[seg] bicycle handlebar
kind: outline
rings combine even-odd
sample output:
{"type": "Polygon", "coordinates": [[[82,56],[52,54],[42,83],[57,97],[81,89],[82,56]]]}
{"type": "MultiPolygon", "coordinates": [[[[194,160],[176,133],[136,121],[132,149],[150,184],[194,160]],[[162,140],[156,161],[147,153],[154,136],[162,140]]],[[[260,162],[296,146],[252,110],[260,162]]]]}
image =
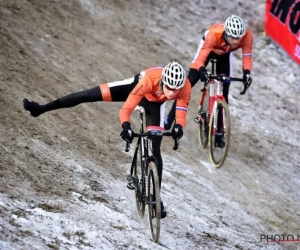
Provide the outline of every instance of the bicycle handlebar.
{"type": "Polygon", "coordinates": [[[244,95],[246,92],[248,88],[248,84],[246,82],[245,83],[243,78],[239,78],[233,77],[222,75],[209,75],[208,78],[209,79],[205,84],[206,87],[210,79],[211,80],[217,80],[223,82],[223,83],[227,81],[238,81],[243,83],[244,87],[243,91],[240,92],[241,95],[244,95]]]}
{"type": "MultiPolygon", "coordinates": [[[[133,133],[133,137],[142,137],[154,135],[150,133],[152,132],[150,131],[143,133],[133,133]]],[[[174,139],[174,143],[173,150],[177,150],[179,145],[179,141],[178,139],[174,139]]],[[[172,136],[172,133],[170,132],[163,132],[163,133],[158,136],[172,136]]],[[[126,145],[125,152],[129,152],[130,147],[130,143],[126,141],[126,145]]]]}

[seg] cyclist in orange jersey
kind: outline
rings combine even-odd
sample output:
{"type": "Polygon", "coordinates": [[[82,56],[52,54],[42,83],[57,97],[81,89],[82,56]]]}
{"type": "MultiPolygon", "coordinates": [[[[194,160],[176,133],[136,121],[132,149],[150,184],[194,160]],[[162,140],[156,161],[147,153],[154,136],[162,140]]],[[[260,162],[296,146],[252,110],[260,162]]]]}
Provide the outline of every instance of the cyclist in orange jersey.
{"type": "MultiPolygon", "coordinates": [[[[241,48],[242,49],[243,73],[244,82],[250,86],[252,79],[250,75],[252,67],[252,51],[253,39],[252,34],[246,27],[244,22],[239,16],[232,15],[226,19],[225,23],[221,23],[213,25],[205,32],[200,42],[196,53],[190,65],[188,77],[192,87],[200,80],[203,82],[207,81],[208,75],[206,67],[211,59],[217,59],[216,68],[216,74],[224,74],[227,76],[231,76],[231,52],[241,48]]],[[[176,104],[174,103],[168,115],[165,120],[165,129],[170,129],[175,117],[176,104]]],[[[223,94],[228,104],[228,97],[230,82],[228,82],[223,84],[223,94]]]]}
{"type": "MultiPolygon", "coordinates": [[[[164,124],[165,101],[170,100],[177,100],[176,119],[176,123],[173,128],[172,135],[174,139],[180,139],[183,135],[183,129],[186,124],[186,115],[191,93],[191,86],[187,79],[184,68],[178,62],[171,62],[163,68],[161,67],[155,67],[144,70],[133,77],[125,80],[101,84],[93,88],[70,94],[44,105],[25,99],[23,101],[24,109],[30,112],[33,117],[37,117],[43,113],[59,109],[73,107],[81,103],[101,101],[118,102],[125,102],[119,113],[119,119],[123,129],[120,135],[123,140],[131,143],[133,139],[133,133],[130,123],[130,116],[135,107],[138,105],[145,107],[146,122],[146,126],[154,126],[163,128],[164,124]]],[[[161,187],[163,164],[160,150],[162,138],[161,136],[153,136],[152,143],[153,154],[156,158],[158,162],[158,166],[159,183],[161,187]]],[[[161,215],[162,218],[166,217],[166,212],[162,203],[161,206],[162,210],[161,215]]]]}

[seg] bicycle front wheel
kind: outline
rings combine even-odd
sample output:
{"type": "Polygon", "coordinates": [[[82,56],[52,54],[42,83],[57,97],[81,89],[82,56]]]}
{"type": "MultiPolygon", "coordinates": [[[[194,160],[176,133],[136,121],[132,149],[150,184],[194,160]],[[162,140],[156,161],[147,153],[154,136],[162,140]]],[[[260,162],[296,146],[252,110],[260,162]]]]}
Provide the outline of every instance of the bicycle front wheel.
{"type": "Polygon", "coordinates": [[[150,230],[151,234],[152,240],[157,243],[159,239],[160,233],[161,208],[160,190],[159,185],[159,180],[156,163],[154,161],[150,161],[148,167],[148,181],[147,188],[148,194],[147,198],[148,220],[150,230]]]}
{"type": "Polygon", "coordinates": [[[228,106],[226,102],[222,100],[218,100],[216,110],[217,111],[212,113],[209,125],[209,141],[210,159],[213,165],[217,168],[221,167],[224,163],[226,158],[229,146],[230,138],[230,117],[229,110],[228,106]]]}
{"type": "Polygon", "coordinates": [[[145,212],[146,182],[146,177],[147,179],[146,173],[143,173],[143,163],[144,165],[142,158],[141,145],[139,145],[136,149],[135,155],[136,154],[133,164],[133,178],[135,185],[134,194],[135,204],[137,216],[141,219],[144,217],[145,212]]]}

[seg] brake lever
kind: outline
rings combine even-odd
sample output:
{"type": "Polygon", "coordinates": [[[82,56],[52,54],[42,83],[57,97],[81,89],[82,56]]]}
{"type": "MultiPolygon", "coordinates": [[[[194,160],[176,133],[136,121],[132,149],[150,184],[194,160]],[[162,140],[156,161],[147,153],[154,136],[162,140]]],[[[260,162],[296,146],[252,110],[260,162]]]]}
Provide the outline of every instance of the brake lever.
{"type": "Polygon", "coordinates": [[[207,88],[209,82],[209,78],[204,84],[203,89],[202,87],[201,92],[204,92],[207,88]]]}
{"type": "Polygon", "coordinates": [[[247,82],[243,82],[244,86],[244,90],[241,92],[239,93],[242,95],[244,95],[245,94],[247,90],[250,86],[252,82],[252,78],[250,82],[249,80],[248,84],[247,82]]]}
{"type": "Polygon", "coordinates": [[[243,91],[240,92],[240,95],[244,95],[246,92],[249,86],[247,86],[247,83],[242,83],[244,84],[244,88],[243,91]]]}

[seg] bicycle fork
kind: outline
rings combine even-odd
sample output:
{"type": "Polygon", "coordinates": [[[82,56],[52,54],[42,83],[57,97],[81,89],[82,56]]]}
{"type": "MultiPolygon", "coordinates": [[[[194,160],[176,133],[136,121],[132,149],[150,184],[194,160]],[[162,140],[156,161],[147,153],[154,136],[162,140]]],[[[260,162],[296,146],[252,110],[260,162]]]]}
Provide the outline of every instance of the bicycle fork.
{"type": "Polygon", "coordinates": [[[217,100],[214,104],[213,111],[214,116],[213,125],[213,131],[212,129],[213,134],[223,136],[223,134],[226,130],[226,115],[223,109],[218,109],[218,102],[217,100]],[[221,112],[221,114],[218,113],[221,112]],[[221,121],[219,120],[220,118],[221,120],[221,121]]]}
{"type": "Polygon", "coordinates": [[[217,133],[218,119],[218,111],[217,106],[217,102],[218,101],[214,102],[213,111],[213,115],[214,113],[213,118],[214,116],[213,123],[213,127],[212,131],[214,135],[217,133]]]}
{"type": "MultiPolygon", "coordinates": [[[[220,81],[216,81],[216,92],[210,93],[210,106],[211,104],[210,110],[212,110],[214,115],[213,128],[213,134],[218,135],[222,135],[223,131],[221,129],[222,127],[224,131],[226,128],[226,118],[225,113],[222,109],[218,109],[218,101],[219,99],[224,100],[222,89],[223,86],[221,82],[220,81]],[[221,121],[219,121],[219,118],[221,118],[221,121]],[[220,115],[219,112],[222,112],[220,115]]],[[[215,89],[215,84],[213,87],[214,91],[215,89]]]]}

